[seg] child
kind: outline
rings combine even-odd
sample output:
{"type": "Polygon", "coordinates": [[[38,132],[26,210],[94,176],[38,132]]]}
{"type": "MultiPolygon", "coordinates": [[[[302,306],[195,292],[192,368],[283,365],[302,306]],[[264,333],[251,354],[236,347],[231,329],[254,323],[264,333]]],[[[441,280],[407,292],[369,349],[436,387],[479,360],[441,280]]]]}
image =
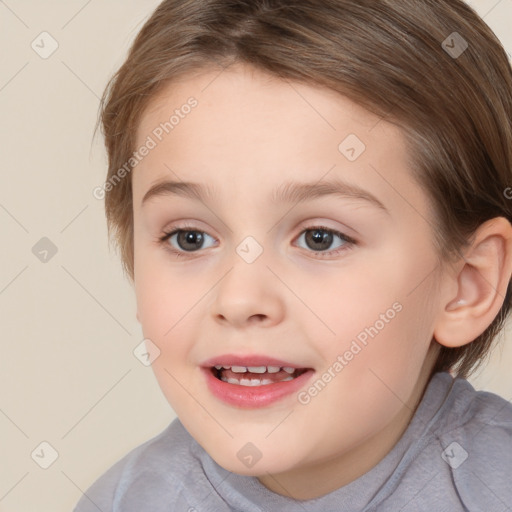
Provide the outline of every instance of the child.
{"type": "Polygon", "coordinates": [[[240,511],[506,511],[512,508],[512,405],[495,394],[475,390],[466,379],[488,353],[511,307],[512,241],[512,73],[507,56],[494,34],[472,9],[460,0],[165,0],[139,32],[128,57],[105,91],[101,118],[109,159],[108,178],[96,195],[104,194],[109,227],[121,249],[124,268],[134,286],[147,353],[162,391],[178,416],[162,433],[133,450],[87,489],[75,512],[240,511]]]}

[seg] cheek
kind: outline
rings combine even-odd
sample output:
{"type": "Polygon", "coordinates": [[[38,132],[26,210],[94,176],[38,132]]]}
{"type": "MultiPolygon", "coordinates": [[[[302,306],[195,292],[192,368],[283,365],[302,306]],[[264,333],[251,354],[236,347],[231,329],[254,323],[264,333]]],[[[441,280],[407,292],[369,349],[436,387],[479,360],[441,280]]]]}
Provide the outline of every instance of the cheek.
{"type": "Polygon", "coordinates": [[[320,342],[328,364],[332,364],[339,355],[345,355],[350,367],[358,372],[367,371],[370,366],[391,374],[398,369],[415,374],[422,362],[430,343],[432,332],[432,319],[426,304],[431,296],[430,280],[424,278],[436,264],[430,254],[418,255],[413,247],[405,245],[400,247],[393,243],[392,250],[382,251],[373,262],[360,260],[352,267],[350,273],[341,273],[338,278],[324,283],[326,292],[317,294],[311,297],[313,308],[322,313],[322,318],[332,331],[329,335],[315,337],[320,342]]]}
{"type": "MultiPolygon", "coordinates": [[[[171,268],[169,262],[165,260],[165,250],[135,249],[135,292],[140,322],[145,330],[151,331],[153,335],[161,337],[168,332],[193,305],[198,299],[198,280],[187,280],[183,273],[171,268]]],[[[171,336],[172,332],[166,336],[171,336]]]]}
{"type": "Polygon", "coordinates": [[[159,251],[149,251],[145,253],[139,252],[140,258],[136,265],[135,282],[137,309],[144,336],[156,344],[160,351],[159,357],[153,362],[152,367],[158,381],[168,400],[179,403],[182,398],[182,389],[178,382],[190,390],[194,385],[188,372],[189,368],[190,353],[199,323],[197,319],[198,312],[202,305],[201,300],[211,287],[194,271],[190,272],[178,271],[176,266],[172,267],[159,251]]]}
{"type": "Polygon", "coordinates": [[[363,437],[370,436],[390,422],[394,416],[401,411],[410,398],[419,377],[428,347],[428,337],[416,332],[414,338],[407,335],[413,330],[408,327],[413,324],[418,312],[415,304],[403,301],[402,308],[387,324],[377,323],[378,314],[387,311],[377,306],[375,309],[364,308],[357,319],[352,318],[343,325],[339,323],[339,331],[348,333],[337,338],[339,343],[323,346],[326,366],[320,371],[319,379],[325,378],[325,374],[331,374],[335,377],[327,377],[330,381],[311,401],[309,419],[329,416],[332,426],[326,426],[326,439],[339,438],[341,431],[345,442],[357,442],[363,437]]]}
{"type": "Polygon", "coordinates": [[[152,363],[152,370],[159,385],[166,398],[176,412],[182,412],[182,405],[188,403],[189,396],[184,389],[194,392],[195,383],[189,370],[188,362],[194,331],[192,324],[194,316],[194,305],[198,302],[199,292],[196,284],[186,280],[182,273],[173,272],[148,251],[136,269],[136,290],[137,308],[144,337],[149,339],[160,349],[160,354],[152,363]]]}

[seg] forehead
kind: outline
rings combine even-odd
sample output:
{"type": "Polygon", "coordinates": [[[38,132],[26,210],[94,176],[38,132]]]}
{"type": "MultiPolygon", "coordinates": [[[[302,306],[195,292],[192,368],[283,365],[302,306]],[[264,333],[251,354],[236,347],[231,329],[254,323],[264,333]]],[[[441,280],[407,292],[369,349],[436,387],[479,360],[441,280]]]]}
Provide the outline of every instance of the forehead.
{"type": "Polygon", "coordinates": [[[134,199],[140,202],[146,190],[159,180],[168,179],[202,183],[219,192],[241,190],[246,194],[270,193],[280,183],[295,181],[309,182],[327,177],[338,178],[375,192],[384,203],[403,202],[405,196],[420,208],[426,208],[426,199],[411,177],[408,151],[403,133],[398,126],[382,119],[341,95],[327,89],[280,79],[245,66],[237,65],[224,70],[204,70],[170,83],[153,98],[141,118],[137,131],[137,147],[141,147],[150,137],[156,145],[133,171],[134,199]]]}
{"type": "MultiPolygon", "coordinates": [[[[349,123],[369,132],[382,119],[334,91],[309,84],[298,83],[269,74],[242,63],[237,63],[225,69],[207,68],[188,73],[170,81],[151,99],[142,115],[137,128],[137,139],[138,143],[161,122],[168,121],[173,113],[180,115],[179,111],[184,108],[191,97],[198,101],[199,110],[214,113],[215,108],[223,110],[224,118],[218,120],[218,128],[225,127],[228,123],[243,120],[257,107],[258,111],[269,122],[268,129],[278,125],[278,121],[288,122],[295,120],[313,123],[312,130],[318,125],[323,130],[329,129],[336,131],[340,126],[341,119],[336,118],[336,114],[342,112],[344,117],[349,123]]],[[[215,132],[210,137],[221,136],[221,132],[215,132]]],[[[249,130],[251,126],[245,125],[245,131],[249,130]]],[[[287,130],[292,133],[289,125],[287,130]]],[[[398,139],[400,135],[396,129],[398,139]]]]}

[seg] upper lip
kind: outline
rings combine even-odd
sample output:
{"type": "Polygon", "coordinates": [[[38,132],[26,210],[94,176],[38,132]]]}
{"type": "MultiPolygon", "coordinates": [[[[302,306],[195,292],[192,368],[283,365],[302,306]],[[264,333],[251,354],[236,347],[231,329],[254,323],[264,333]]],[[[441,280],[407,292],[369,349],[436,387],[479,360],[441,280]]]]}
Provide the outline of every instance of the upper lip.
{"type": "Polygon", "coordinates": [[[212,367],[217,365],[228,366],[256,367],[265,366],[270,366],[289,367],[298,369],[307,368],[309,367],[263,355],[252,354],[250,355],[224,354],[209,359],[203,362],[200,366],[207,367],[212,367]]]}

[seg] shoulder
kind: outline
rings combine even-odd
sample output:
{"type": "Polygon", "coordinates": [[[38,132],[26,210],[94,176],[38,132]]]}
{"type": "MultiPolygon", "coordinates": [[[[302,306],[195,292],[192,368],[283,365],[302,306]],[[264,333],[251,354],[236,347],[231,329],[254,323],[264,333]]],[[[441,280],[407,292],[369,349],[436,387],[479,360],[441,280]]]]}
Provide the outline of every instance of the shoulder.
{"type": "Polygon", "coordinates": [[[445,413],[438,429],[445,435],[454,435],[458,432],[463,433],[469,446],[476,448],[483,445],[489,448],[497,445],[506,440],[512,443],[512,403],[494,393],[475,389],[466,379],[455,378],[445,404],[445,413]]]}
{"type": "Polygon", "coordinates": [[[454,380],[438,432],[438,437],[442,449],[441,456],[444,462],[448,466],[455,486],[462,501],[467,505],[485,504],[496,510],[503,509],[503,505],[512,503],[512,491],[509,484],[512,471],[512,404],[499,395],[485,391],[477,391],[467,380],[458,378],[454,380]]]}
{"type": "Polygon", "coordinates": [[[196,444],[177,418],[167,428],[156,436],[133,449],[98,478],[87,490],[76,505],[74,512],[90,512],[100,510],[110,511],[117,510],[137,510],[137,506],[152,506],[147,497],[160,501],[163,497],[161,493],[163,488],[170,496],[174,493],[178,493],[187,469],[194,465],[196,444]],[[179,473],[181,478],[176,478],[179,473]],[[125,505],[129,502],[129,508],[125,505]]]}

